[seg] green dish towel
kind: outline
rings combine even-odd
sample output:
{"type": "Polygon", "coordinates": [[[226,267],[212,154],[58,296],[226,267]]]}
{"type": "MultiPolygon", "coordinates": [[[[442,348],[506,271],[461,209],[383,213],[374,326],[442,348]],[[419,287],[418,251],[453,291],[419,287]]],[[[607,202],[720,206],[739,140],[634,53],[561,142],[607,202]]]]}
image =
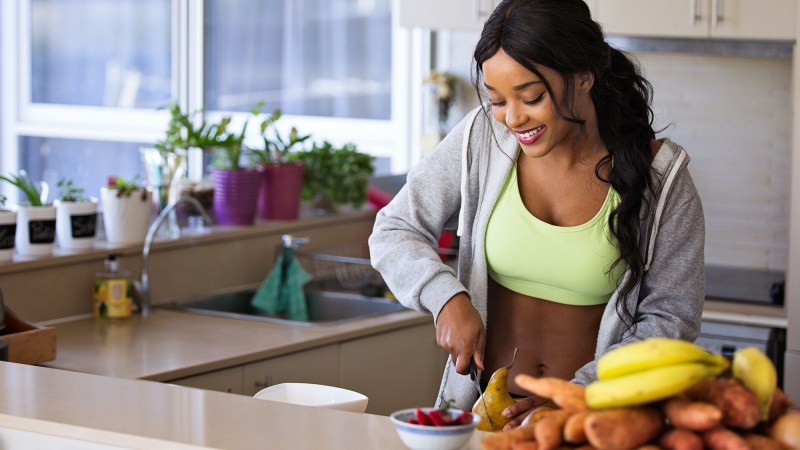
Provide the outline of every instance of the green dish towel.
{"type": "Polygon", "coordinates": [[[304,286],[311,278],[294,256],[291,249],[285,249],[278,257],[274,268],[268,275],[251,300],[251,305],[272,315],[280,315],[290,320],[309,321],[304,286]]]}

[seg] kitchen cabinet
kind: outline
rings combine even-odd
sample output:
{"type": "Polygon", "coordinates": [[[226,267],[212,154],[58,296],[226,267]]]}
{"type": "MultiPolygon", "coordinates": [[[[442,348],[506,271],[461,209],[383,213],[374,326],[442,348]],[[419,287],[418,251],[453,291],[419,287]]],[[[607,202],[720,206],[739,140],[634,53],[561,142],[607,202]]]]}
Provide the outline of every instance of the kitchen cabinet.
{"type": "Polygon", "coordinates": [[[303,351],[248,364],[243,367],[243,391],[245,395],[254,395],[263,388],[277,384],[290,382],[320,384],[334,386],[339,386],[338,367],[338,345],[333,344],[309,350],[303,351]]]}
{"type": "Polygon", "coordinates": [[[760,0],[604,0],[597,4],[594,10],[595,17],[603,26],[606,33],[612,35],[621,35],[655,37],[743,39],[780,40],[795,40],[797,0],[771,0],[766,3],[760,0]]]}
{"type": "Polygon", "coordinates": [[[443,369],[447,357],[446,353],[435,345],[435,328],[429,323],[359,339],[343,342],[340,349],[341,367],[341,387],[358,391],[369,397],[367,413],[387,415],[396,410],[418,406],[432,406],[436,399],[443,369]]]}
{"type": "MultiPolygon", "coordinates": [[[[399,25],[405,27],[417,27],[435,29],[446,29],[466,31],[481,31],[486,20],[501,0],[438,0],[434,1],[424,0],[401,0],[399,4],[399,25]]],[[[594,9],[598,0],[587,0],[590,9],[594,9]]]]}
{"type": "Polygon", "coordinates": [[[243,368],[240,366],[235,367],[184,378],[172,381],[171,384],[229,393],[239,394],[243,394],[243,368]]]}

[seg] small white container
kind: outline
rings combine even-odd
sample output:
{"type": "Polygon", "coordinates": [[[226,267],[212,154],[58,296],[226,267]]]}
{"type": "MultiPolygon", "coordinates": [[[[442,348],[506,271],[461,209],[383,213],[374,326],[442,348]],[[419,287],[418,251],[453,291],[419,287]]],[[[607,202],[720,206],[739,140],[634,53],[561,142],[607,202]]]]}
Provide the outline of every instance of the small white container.
{"type": "Polygon", "coordinates": [[[15,246],[18,254],[25,256],[42,256],[51,255],[54,247],[56,231],[56,208],[50,205],[46,206],[39,206],[19,205],[17,213],[17,222],[15,246]]]}
{"type": "Polygon", "coordinates": [[[54,202],[56,207],[56,236],[58,247],[67,250],[72,250],[91,249],[94,245],[96,233],[98,204],[94,198],[89,201],[81,202],[66,202],[57,200],[54,202]]]}
{"type": "Polygon", "coordinates": [[[5,210],[0,210],[0,262],[7,262],[12,260],[15,248],[15,241],[17,214],[15,211],[5,210]]]}
{"type": "Polygon", "coordinates": [[[325,385],[302,383],[282,383],[265,388],[255,394],[253,398],[308,406],[328,408],[363,413],[366,409],[369,399],[362,394],[346,389],[325,385]]]}
{"type": "Polygon", "coordinates": [[[149,227],[152,210],[152,195],[150,191],[142,188],[137,189],[129,196],[117,196],[119,190],[101,187],[101,199],[103,210],[103,219],[107,242],[117,244],[138,244],[144,242],[149,227]]]}
{"type": "MultiPolygon", "coordinates": [[[[433,426],[420,425],[408,423],[409,419],[414,418],[416,408],[410,408],[391,413],[390,418],[402,442],[412,450],[454,450],[463,448],[470,439],[481,419],[477,414],[472,414],[472,422],[463,425],[433,426]]],[[[448,413],[452,418],[458,417],[463,411],[449,408],[448,413]]],[[[435,408],[420,408],[426,413],[435,408]]]]}

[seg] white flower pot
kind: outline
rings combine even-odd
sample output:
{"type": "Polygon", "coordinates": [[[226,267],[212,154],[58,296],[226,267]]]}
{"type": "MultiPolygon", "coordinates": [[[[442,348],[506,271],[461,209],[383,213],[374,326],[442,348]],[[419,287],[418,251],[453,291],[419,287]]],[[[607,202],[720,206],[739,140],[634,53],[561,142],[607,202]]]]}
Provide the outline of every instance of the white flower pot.
{"type": "Polygon", "coordinates": [[[55,240],[56,230],[56,208],[53,206],[36,206],[20,205],[17,212],[17,218],[16,239],[15,244],[18,254],[25,256],[43,256],[52,254],[55,240]]]}
{"type": "Polygon", "coordinates": [[[0,262],[7,262],[12,260],[14,251],[15,243],[17,213],[13,211],[0,210],[0,262]]]}
{"type": "Polygon", "coordinates": [[[58,247],[62,249],[69,250],[89,249],[93,248],[96,234],[97,214],[98,207],[96,198],[89,201],[81,202],[71,202],[55,201],[56,211],[56,235],[58,247]]]}
{"type": "Polygon", "coordinates": [[[148,190],[138,189],[129,196],[117,196],[119,190],[101,187],[101,200],[103,208],[103,218],[107,242],[121,244],[135,244],[144,242],[149,227],[152,208],[152,193],[148,190]]]}

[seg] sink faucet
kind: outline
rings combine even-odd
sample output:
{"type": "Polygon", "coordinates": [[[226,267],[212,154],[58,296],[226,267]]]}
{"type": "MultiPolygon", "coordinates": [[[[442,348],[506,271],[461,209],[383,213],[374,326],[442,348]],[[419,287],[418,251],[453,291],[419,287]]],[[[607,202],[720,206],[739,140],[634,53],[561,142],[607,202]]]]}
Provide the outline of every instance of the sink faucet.
{"type": "Polygon", "coordinates": [[[140,313],[144,316],[149,314],[151,307],[151,302],[149,284],[148,263],[150,250],[151,246],[160,227],[169,215],[176,207],[182,203],[187,203],[191,205],[200,212],[205,223],[209,225],[214,223],[205,209],[198,200],[190,196],[181,196],[175,201],[166,205],[150,226],[146,235],[142,252],[142,258],[141,277],[140,281],[134,282],[134,286],[139,305],[140,313]]]}

